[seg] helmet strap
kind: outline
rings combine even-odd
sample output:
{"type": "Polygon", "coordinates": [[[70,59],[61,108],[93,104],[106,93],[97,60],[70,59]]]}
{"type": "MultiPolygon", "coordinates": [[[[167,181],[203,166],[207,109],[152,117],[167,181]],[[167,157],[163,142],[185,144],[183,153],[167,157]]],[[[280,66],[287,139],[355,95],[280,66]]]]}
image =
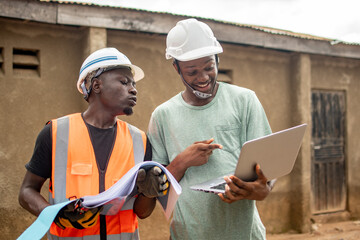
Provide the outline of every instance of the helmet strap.
{"type": "Polygon", "coordinates": [[[99,68],[96,72],[94,76],[92,78],[90,82],[91,83],[89,89],[86,89],[86,77],[80,86],[83,92],[83,96],[86,101],[88,101],[88,99],[92,89],[92,88],[91,84],[92,86],[93,79],[98,77],[107,70],[104,68],[99,68]]]}
{"type": "MultiPolygon", "coordinates": [[[[189,87],[192,89],[193,94],[197,97],[201,99],[207,99],[211,97],[212,95],[213,94],[205,93],[204,93],[200,91],[196,90],[187,83],[183,77],[181,73],[180,74],[181,78],[184,83],[189,87]]],[[[215,78],[213,87],[211,91],[212,93],[216,84],[216,80],[215,78]]]]}
{"type": "MultiPolygon", "coordinates": [[[[181,72],[179,64],[177,59],[174,59],[174,61],[177,67],[178,72],[182,80],[192,91],[194,95],[200,99],[207,99],[211,97],[216,85],[216,78],[214,79],[214,83],[210,94],[208,93],[204,93],[200,91],[196,90],[185,81],[181,72]]],[[[217,54],[215,55],[216,61],[216,65],[218,68],[218,58],[217,54]]]]}
{"type": "Polygon", "coordinates": [[[81,84],[80,86],[82,90],[84,99],[87,101],[90,93],[90,89],[89,92],[86,88],[85,83],[85,79],[81,84]]]}

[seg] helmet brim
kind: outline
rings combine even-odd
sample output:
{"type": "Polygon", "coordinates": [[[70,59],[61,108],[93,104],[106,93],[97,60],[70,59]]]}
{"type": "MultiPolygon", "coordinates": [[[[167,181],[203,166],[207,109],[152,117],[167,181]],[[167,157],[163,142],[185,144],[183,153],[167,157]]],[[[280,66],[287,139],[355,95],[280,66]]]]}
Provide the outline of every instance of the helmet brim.
{"type": "Polygon", "coordinates": [[[131,68],[133,75],[134,80],[135,82],[139,81],[144,78],[145,75],[142,69],[139,67],[135,65],[129,65],[130,69],[131,68]]]}
{"type": "MultiPolygon", "coordinates": [[[[128,67],[130,68],[133,75],[134,81],[137,82],[144,78],[145,75],[143,70],[139,67],[135,65],[131,64],[125,64],[123,65],[106,66],[109,67],[117,67],[115,66],[124,67],[128,67]]],[[[86,77],[86,75],[79,79],[78,78],[77,87],[78,91],[83,94],[83,89],[82,91],[81,85],[84,81],[86,77]]],[[[94,71],[100,68],[96,68],[90,71],[94,71]]]]}
{"type": "Polygon", "coordinates": [[[210,56],[224,52],[221,46],[210,46],[212,47],[207,47],[196,49],[192,51],[187,52],[178,56],[172,56],[171,54],[167,53],[166,54],[166,59],[169,59],[174,58],[180,61],[189,61],[197,59],[204,57],[210,56]]]}

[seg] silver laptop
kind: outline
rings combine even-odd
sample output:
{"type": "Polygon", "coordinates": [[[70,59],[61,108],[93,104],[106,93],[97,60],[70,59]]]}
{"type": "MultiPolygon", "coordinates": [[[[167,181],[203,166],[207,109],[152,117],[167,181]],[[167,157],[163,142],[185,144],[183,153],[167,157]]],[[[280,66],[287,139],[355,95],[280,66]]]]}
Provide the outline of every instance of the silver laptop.
{"type": "MultiPolygon", "coordinates": [[[[269,181],[273,179],[281,177],[290,173],[292,170],[300,148],[307,124],[303,124],[262,137],[248,141],[243,144],[235,171],[235,173],[232,172],[226,175],[232,175],[232,174],[245,181],[253,181],[257,179],[257,176],[255,172],[255,166],[258,162],[262,171],[269,181]]],[[[222,176],[190,187],[193,190],[216,193],[224,193],[226,183],[222,176]]]]}

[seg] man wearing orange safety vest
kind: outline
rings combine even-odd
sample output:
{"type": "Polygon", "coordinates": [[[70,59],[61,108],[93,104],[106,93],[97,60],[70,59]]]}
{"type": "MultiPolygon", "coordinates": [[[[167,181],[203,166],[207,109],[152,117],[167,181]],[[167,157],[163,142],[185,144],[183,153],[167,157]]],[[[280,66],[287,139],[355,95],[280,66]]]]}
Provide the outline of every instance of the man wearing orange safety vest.
{"type": "MultiPolygon", "coordinates": [[[[45,207],[74,198],[78,199],[84,196],[95,195],[108,189],[127,172],[138,163],[151,160],[152,156],[151,146],[144,132],[125,122],[117,119],[117,115],[131,115],[137,99],[137,91],[135,87],[135,82],[143,78],[144,74],[140,68],[132,64],[126,56],[114,48],[103,48],[91,54],[84,62],[80,70],[77,87],[88,103],[88,108],[82,113],[72,114],[50,121],[39,134],[35,146],[32,158],[26,165],[27,171],[20,190],[19,199],[20,205],[37,217],[45,207]],[[50,177],[49,192],[49,201],[45,200],[40,193],[42,185],[50,177]]],[[[70,206],[61,210],[56,217],[48,234],[48,239],[84,239],[88,240],[103,239],[113,240],[118,239],[139,239],[137,217],[142,218],[148,217],[154,209],[157,197],[165,194],[168,187],[167,177],[158,166],[148,170],[140,169],[138,174],[137,185],[138,194],[126,200],[120,211],[115,215],[102,215],[102,207],[91,209],[75,209],[70,206]]]]}

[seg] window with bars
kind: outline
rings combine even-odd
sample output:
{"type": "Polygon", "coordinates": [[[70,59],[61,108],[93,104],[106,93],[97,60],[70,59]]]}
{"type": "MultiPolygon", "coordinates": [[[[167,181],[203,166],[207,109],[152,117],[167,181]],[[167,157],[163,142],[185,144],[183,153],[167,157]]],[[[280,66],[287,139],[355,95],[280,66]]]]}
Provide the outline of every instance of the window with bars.
{"type": "Polygon", "coordinates": [[[40,58],[39,50],[14,48],[13,51],[13,73],[15,76],[28,77],[40,77],[40,61],[39,56],[40,58]]]}

